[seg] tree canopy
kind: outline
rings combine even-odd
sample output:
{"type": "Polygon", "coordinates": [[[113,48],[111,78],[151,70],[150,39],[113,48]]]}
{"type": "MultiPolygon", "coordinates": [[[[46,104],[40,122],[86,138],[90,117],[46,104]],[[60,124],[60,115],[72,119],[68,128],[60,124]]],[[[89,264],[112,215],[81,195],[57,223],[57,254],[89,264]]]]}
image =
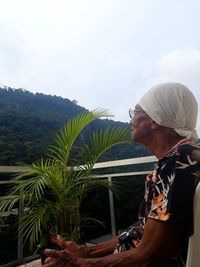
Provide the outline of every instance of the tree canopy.
{"type": "MultiPolygon", "coordinates": [[[[0,152],[0,165],[20,165],[29,164],[47,155],[47,150],[49,145],[52,144],[58,130],[63,127],[68,120],[79,113],[86,111],[86,108],[79,106],[77,100],[70,100],[55,96],[46,95],[38,93],[34,94],[23,89],[14,89],[9,87],[0,88],[0,152]]],[[[149,153],[144,147],[138,144],[124,144],[114,148],[107,153],[101,160],[111,160],[148,155],[149,153]]],[[[117,122],[110,119],[100,119],[90,124],[84,131],[77,142],[79,143],[87,143],[90,133],[98,129],[104,129],[107,127],[116,127],[127,126],[127,123],[117,122]]]]}

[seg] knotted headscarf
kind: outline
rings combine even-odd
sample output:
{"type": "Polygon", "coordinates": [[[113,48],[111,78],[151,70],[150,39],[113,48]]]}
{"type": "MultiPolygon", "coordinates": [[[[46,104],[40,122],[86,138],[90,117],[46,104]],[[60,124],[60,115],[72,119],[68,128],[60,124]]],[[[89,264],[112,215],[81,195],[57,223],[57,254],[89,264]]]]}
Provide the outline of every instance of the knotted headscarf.
{"type": "Polygon", "coordinates": [[[163,83],[155,86],[145,93],[138,103],[142,108],[154,121],[160,125],[167,127],[172,128],[181,136],[185,137],[189,139],[196,140],[199,138],[196,131],[196,127],[198,111],[198,105],[196,100],[194,96],[190,90],[185,86],[179,83],[163,83]]]}

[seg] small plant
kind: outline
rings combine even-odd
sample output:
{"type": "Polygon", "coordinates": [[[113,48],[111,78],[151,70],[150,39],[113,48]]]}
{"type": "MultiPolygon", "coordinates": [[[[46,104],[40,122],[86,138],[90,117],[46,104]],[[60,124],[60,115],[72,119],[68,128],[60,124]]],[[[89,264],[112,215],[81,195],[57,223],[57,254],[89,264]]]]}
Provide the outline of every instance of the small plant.
{"type": "Polygon", "coordinates": [[[80,208],[82,201],[88,192],[100,186],[108,186],[107,182],[90,177],[92,173],[93,166],[106,151],[117,144],[130,142],[130,133],[129,128],[108,128],[104,130],[92,132],[89,142],[76,146],[76,154],[72,153],[76,140],[86,126],[94,120],[103,117],[110,117],[107,111],[101,109],[97,109],[91,112],[84,112],[72,118],[57,135],[55,140],[55,144],[50,147],[47,159],[42,159],[30,166],[28,171],[15,177],[16,183],[9,195],[2,199],[0,205],[0,212],[12,210],[19,202],[23,203],[22,214],[20,219],[19,230],[22,234],[24,240],[29,242],[31,248],[39,242],[42,236],[48,235],[50,231],[57,232],[68,239],[77,241],[80,236],[80,228],[83,222],[93,218],[84,217],[80,213],[80,208]]]}

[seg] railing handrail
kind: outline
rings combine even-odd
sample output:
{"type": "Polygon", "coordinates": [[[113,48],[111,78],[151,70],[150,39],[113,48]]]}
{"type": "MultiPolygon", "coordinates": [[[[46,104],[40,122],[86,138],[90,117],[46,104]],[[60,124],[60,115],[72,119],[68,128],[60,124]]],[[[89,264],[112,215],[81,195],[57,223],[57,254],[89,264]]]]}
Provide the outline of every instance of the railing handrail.
{"type": "Polygon", "coordinates": [[[130,165],[141,164],[146,163],[150,163],[158,161],[156,160],[158,159],[154,156],[144,156],[146,157],[141,157],[133,158],[118,160],[102,162],[96,163],[93,168],[94,169],[99,169],[103,168],[116,167],[130,165]]]}
{"type": "Polygon", "coordinates": [[[22,173],[27,171],[31,169],[27,166],[0,166],[0,173],[22,173]]]}
{"type": "MultiPolygon", "coordinates": [[[[118,160],[102,162],[95,163],[93,167],[93,169],[100,169],[112,167],[117,167],[131,165],[147,163],[152,163],[157,161],[157,158],[154,156],[144,156],[146,157],[141,157],[133,158],[118,160]]],[[[0,166],[0,173],[22,173],[27,171],[30,170],[29,166],[0,166]]]]}

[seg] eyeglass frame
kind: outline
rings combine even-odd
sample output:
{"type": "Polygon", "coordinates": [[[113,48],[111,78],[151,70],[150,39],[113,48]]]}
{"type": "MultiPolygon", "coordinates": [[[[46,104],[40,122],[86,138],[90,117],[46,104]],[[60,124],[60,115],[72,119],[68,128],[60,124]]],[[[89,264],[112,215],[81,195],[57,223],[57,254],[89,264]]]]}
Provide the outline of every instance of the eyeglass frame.
{"type": "Polygon", "coordinates": [[[144,110],[143,109],[139,109],[135,108],[134,110],[130,108],[129,107],[128,113],[129,111],[129,116],[132,120],[133,118],[137,112],[144,112],[144,110]]]}

